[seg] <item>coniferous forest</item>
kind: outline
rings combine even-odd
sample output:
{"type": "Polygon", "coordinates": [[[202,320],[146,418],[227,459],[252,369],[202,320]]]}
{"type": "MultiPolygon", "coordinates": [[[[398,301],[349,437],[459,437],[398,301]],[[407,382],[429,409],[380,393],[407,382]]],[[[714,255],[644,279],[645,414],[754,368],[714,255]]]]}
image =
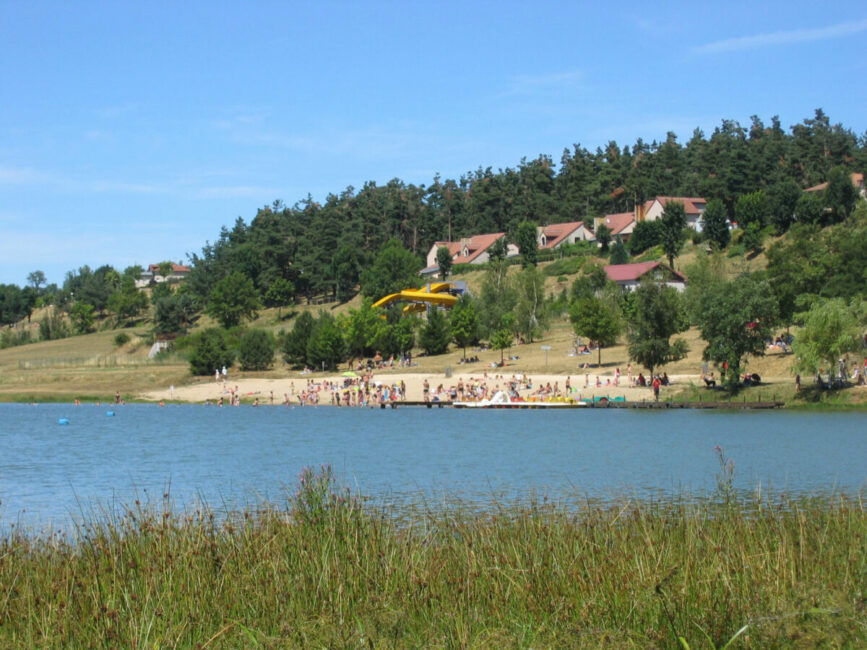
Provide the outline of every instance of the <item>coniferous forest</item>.
{"type": "Polygon", "coordinates": [[[248,223],[241,217],[190,258],[192,268],[191,289],[203,300],[219,280],[236,271],[250,279],[263,297],[278,278],[289,280],[300,298],[327,295],[344,300],[355,294],[363,272],[389,240],[396,240],[420,259],[436,241],[454,241],[477,233],[505,232],[513,242],[520,222],[530,221],[540,225],[583,220],[591,223],[594,217],[633,210],[636,204],[657,196],[691,196],[721,200],[731,220],[735,220],[738,198],[762,191],[765,210],[762,220],[784,233],[796,221],[820,222],[827,217],[801,191],[830,179],[833,170],[851,172],[867,170],[867,134],[858,135],[831,120],[819,108],[814,116],[785,129],[776,116],[767,124],[755,115],[748,126],[726,119],[708,135],[697,129],[685,143],[670,131],[665,140],[621,145],[612,141],[592,152],[578,144],[564,150],[558,161],[547,155],[521,160],[517,167],[496,170],[483,166],[456,179],[433,178],[429,185],[413,185],[394,178],[382,186],[370,181],[361,188],[348,187],[318,202],[309,196],[289,207],[280,201],[260,209],[248,223]]]}

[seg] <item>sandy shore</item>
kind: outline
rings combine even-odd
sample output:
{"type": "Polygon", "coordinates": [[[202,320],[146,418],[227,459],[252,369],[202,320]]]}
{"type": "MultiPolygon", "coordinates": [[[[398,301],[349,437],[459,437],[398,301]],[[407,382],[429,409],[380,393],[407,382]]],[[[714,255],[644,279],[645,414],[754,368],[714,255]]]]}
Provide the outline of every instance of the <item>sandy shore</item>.
{"type": "MultiPolygon", "coordinates": [[[[319,389],[326,382],[342,386],[346,378],[339,373],[329,374],[317,374],[285,379],[229,378],[225,386],[212,380],[196,384],[149,392],[141,395],[141,399],[155,401],[177,401],[193,403],[216,402],[221,396],[227,403],[232,390],[241,396],[242,403],[250,404],[257,399],[261,405],[281,405],[287,396],[292,404],[298,404],[299,394],[307,389],[310,381],[319,389]]],[[[523,383],[525,375],[504,373],[480,368],[476,371],[458,371],[448,378],[443,374],[400,373],[391,371],[373,373],[372,381],[387,386],[405,384],[407,401],[423,401],[423,381],[429,381],[431,398],[439,386],[446,391],[462,382],[466,386],[473,383],[486,384],[489,395],[502,388],[506,388],[513,377],[523,383]]],[[[550,385],[565,394],[567,378],[572,387],[570,395],[577,399],[601,396],[622,397],[629,401],[651,400],[653,396],[650,387],[632,387],[624,374],[616,386],[614,374],[598,375],[600,386],[596,385],[597,374],[568,376],[538,373],[528,373],[532,388],[528,389],[523,387],[519,391],[522,397],[528,398],[542,386],[550,385]]],[[[700,382],[699,375],[674,375],[669,378],[674,386],[700,382]]],[[[320,393],[320,405],[329,405],[331,400],[330,391],[322,389],[320,393]]],[[[440,400],[448,400],[447,395],[441,395],[440,400]]],[[[661,398],[668,388],[662,387],[661,398]]]]}

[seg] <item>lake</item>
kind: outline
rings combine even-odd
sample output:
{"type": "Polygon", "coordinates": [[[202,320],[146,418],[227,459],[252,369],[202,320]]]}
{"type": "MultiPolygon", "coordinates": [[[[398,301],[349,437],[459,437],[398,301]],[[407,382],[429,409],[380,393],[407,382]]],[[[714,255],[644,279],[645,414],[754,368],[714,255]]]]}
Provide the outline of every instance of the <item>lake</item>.
{"type": "Polygon", "coordinates": [[[203,500],[215,509],[252,507],[264,500],[284,502],[284,495],[294,491],[302,467],[330,464],[344,484],[382,504],[452,500],[483,504],[545,495],[559,501],[710,493],[715,488],[720,466],[714,447],[720,445],[735,464],[735,486],[739,489],[770,488],[774,493],[855,492],[867,488],[867,416],[862,413],[811,413],[776,411],[730,412],[717,411],[600,409],[491,411],[411,408],[392,410],[364,409],[261,407],[222,408],[199,405],[46,405],[0,404],[0,529],[15,523],[29,529],[48,527],[67,528],[72,521],[139,500],[159,502],[166,491],[179,509],[203,500]],[[59,418],[68,418],[69,425],[58,425],[59,418]]]}

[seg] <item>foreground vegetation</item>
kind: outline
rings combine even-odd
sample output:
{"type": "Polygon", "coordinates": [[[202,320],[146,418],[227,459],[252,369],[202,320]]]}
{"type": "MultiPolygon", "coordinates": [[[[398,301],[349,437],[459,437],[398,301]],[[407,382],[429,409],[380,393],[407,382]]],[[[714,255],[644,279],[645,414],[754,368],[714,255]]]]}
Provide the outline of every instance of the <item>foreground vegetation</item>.
{"type": "Polygon", "coordinates": [[[223,519],[205,508],[179,514],[168,501],[153,508],[138,503],[120,516],[103,516],[79,528],[77,542],[54,535],[7,534],[0,544],[0,645],[7,647],[488,647],[498,646],[541,647],[655,646],[721,647],[734,638],[733,647],[818,646],[859,646],[867,643],[865,587],[867,580],[867,514],[861,499],[836,495],[818,498],[771,498],[758,494],[744,501],[736,501],[721,453],[720,491],[711,499],[586,505],[577,512],[543,502],[510,505],[494,504],[485,511],[448,506],[382,513],[336,488],[330,469],[302,474],[299,491],[282,507],[272,506],[223,519]]]}

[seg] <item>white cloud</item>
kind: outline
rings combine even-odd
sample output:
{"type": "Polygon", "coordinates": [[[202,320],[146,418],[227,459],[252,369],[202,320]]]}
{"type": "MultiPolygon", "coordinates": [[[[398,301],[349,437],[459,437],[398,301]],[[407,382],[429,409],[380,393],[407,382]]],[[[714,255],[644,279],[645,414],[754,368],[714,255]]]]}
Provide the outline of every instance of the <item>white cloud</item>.
{"type": "Polygon", "coordinates": [[[201,187],[194,190],[192,195],[196,198],[205,199],[218,199],[249,198],[260,199],[264,196],[271,197],[279,195],[281,191],[275,188],[256,186],[218,186],[216,187],[201,187]]]}
{"type": "Polygon", "coordinates": [[[784,31],[722,40],[695,47],[693,51],[700,54],[713,54],[806,42],[833,39],[867,31],[867,19],[819,28],[784,31]]]}
{"type": "Polygon", "coordinates": [[[551,89],[561,89],[565,87],[574,85],[584,77],[583,71],[566,71],[564,72],[552,73],[540,75],[520,75],[513,77],[510,81],[510,88],[500,96],[523,95],[535,94],[540,91],[551,89]]]}
{"type": "Polygon", "coordinates": [[[29,168],[21,168],[0,166],[0,184],[5,185],[23,185],[46,182],[50,177],[45,174],[29,168]]]}

